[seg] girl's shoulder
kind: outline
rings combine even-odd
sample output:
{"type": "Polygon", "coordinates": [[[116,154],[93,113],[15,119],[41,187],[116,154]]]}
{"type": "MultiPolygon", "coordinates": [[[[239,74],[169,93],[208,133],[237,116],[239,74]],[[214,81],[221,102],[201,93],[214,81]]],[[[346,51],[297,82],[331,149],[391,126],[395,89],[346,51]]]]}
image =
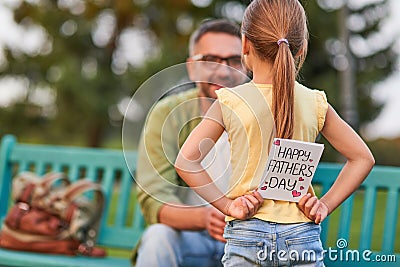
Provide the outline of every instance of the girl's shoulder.
{"type": "Polygon", "coordinates": [[[252,86],[254,87],[254,85],[250,83],[246,83],[231,88],[227,87],[222,88],[216,91],[217,97],[220,102],[233,101],[233,100],[238,98],[238,96],[242,96],[249,93],[252,86]]]}
{"type": "Polygon", "coordinates": [[[298,82],[295,82],[295,92],[307,93],[308,94],[313,94],[321,92],[325,92],[323,90],[310,88],[298,82]]]}
{"type": "Polygon", "coordinates": [[[295,97],[298,99],[311,100],[315,100],[319,103],[325,103],[327,102],[327,98],[325,92],[322,90],[316,89],[312,89],[305,86],[297,82],[296,81],[295,88],[295,97]]]}
{"type": "Polygon", "coordinates": [[[243,93],[249,90],[251,88],[256,86],[253,83],[249,82],[243,84],[235,86],[236,87],[225,87],[218,90],[216,92],[228,94],[234,94],[243,93]]]}
{"type": "Polygon", "coordinates": [[[321,130],[324,124],[326,115],[328,108],[328,102],[324,91],[320,90],[307,88],[307,87],[296,82],[295,89],[295,103],[298,103],[297,108],[300,110],[307,110],[307,112],[314,112],[317,119],[318,131],[322,131],[321,130]]]}

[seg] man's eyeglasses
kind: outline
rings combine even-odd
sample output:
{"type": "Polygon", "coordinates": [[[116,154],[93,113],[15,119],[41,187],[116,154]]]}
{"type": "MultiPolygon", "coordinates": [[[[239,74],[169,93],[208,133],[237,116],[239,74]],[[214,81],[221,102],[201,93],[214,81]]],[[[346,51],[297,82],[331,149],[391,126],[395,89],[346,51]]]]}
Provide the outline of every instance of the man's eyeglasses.
{"type": "MultiPolygon", "coordinates": [[[[236,55],[228,57],[221,57],[214,55],[206,55],[198,54],[193,56],[190,58],[196,61],[202,61],[218,63],[222,64],[223,61],[225,61],[227,65],[236,69],[241,69],[242,67],[241,57],[240,55],[236,55]]],[[[217,68],[219,64],[209,64],[211,68],[217,68]]]]}

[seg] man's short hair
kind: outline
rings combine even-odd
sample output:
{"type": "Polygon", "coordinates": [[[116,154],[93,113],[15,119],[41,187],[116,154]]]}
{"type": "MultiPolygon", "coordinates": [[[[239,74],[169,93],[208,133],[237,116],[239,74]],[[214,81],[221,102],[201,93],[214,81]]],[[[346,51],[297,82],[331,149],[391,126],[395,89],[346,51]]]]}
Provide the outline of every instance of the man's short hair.
{"type": "Polygon", "coordinates": [[[203,35],[209,32],[220,33],[225,33],[234,36],[238,37],[240,40],[241,36],[240,28],[237,24],[226,19],[210,19],[202,22],[198,28],[194,31],[190,37],[189,44],[189,54],[192,55],[194,48],[194,47],[203,35]]]}

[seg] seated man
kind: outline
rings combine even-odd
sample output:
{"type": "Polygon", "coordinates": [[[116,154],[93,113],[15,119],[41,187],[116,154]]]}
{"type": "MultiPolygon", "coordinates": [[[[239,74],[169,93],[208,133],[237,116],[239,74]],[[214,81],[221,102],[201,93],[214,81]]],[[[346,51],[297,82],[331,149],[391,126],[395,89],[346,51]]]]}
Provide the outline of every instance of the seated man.
{"type": "MultiPolygon", "coordinates": [[[[221,87],[231,87],[244,82],[246,77],[241,62],[241,38],[240,31],[237,25],[225,20],[212,20],[204,23],[192,34],[189,45],[188,72],[191,80],[196,83],[196,88],[166,97],[159,101],[148,116],[141,138],[139,146],[136,178],[139,190],[138,197],[145,219],[149,226],[146,230],[133,256],[133,260],[138,267],[175,266],[221,266],[220,262],[224,249],[223,231],[225,223],[223,214],[211,206],[204,203],[199,203],[200,198],[189,188],[185,184],[175,172],[174,163],[180,147],[208,109],[216,97],[215,91],[221,87]],[[204,66],[198,61],[224,63],[204,66]]],[[[222,177],[230,176],[229,159],[230,152],[226,134],[217,142],[214,154],[207,158],[207,162],[202,162],[212,177],[218,179],[217,184],[224,185],[222,177]]]]}

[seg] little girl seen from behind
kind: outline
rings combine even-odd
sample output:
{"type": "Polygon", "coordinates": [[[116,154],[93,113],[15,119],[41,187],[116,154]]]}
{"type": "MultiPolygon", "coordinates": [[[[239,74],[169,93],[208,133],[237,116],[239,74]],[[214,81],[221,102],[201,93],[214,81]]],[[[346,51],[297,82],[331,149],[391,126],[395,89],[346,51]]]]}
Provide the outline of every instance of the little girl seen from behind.
{"type": "MultiPolygon", "coordinates": [[[[296,77],[306,56],[308,35],[306,15],[298,0],[254,0],[246,9],[242,23],[242,57],[245,67],[254,74],[251,82],[232,88],[223,88],[217,91],[218,97],[202,121],[186,140],[175,163],[178,174],[205,199],[226,215],[225,237],[227,241],[222,261],[225,266],[299,266],[304,265],[323,266],[323,250],[320,239],[320,223],[351,194],[358,188],[373,167],[374,159],[370,151],[358,134],[342,119],[329,104],[323,91],[310,89],[296,82],[296,77]],[[298,203],[271,199],[263,199],[256,190],[263,175],[272,141],[274,137],[310,142],[314,142],[320,132],[335,149],[343,155],[347,161],[329,191],[319,199],[315,195],[311,185],[306,194],[298,203]],[[220,192],[200,163],[205,156],[224,131],[228,133],[231,149],[232,174],[228,192],[220,192]]],[[[222,64],[220,68],[228,67],[222,64]]]]}

